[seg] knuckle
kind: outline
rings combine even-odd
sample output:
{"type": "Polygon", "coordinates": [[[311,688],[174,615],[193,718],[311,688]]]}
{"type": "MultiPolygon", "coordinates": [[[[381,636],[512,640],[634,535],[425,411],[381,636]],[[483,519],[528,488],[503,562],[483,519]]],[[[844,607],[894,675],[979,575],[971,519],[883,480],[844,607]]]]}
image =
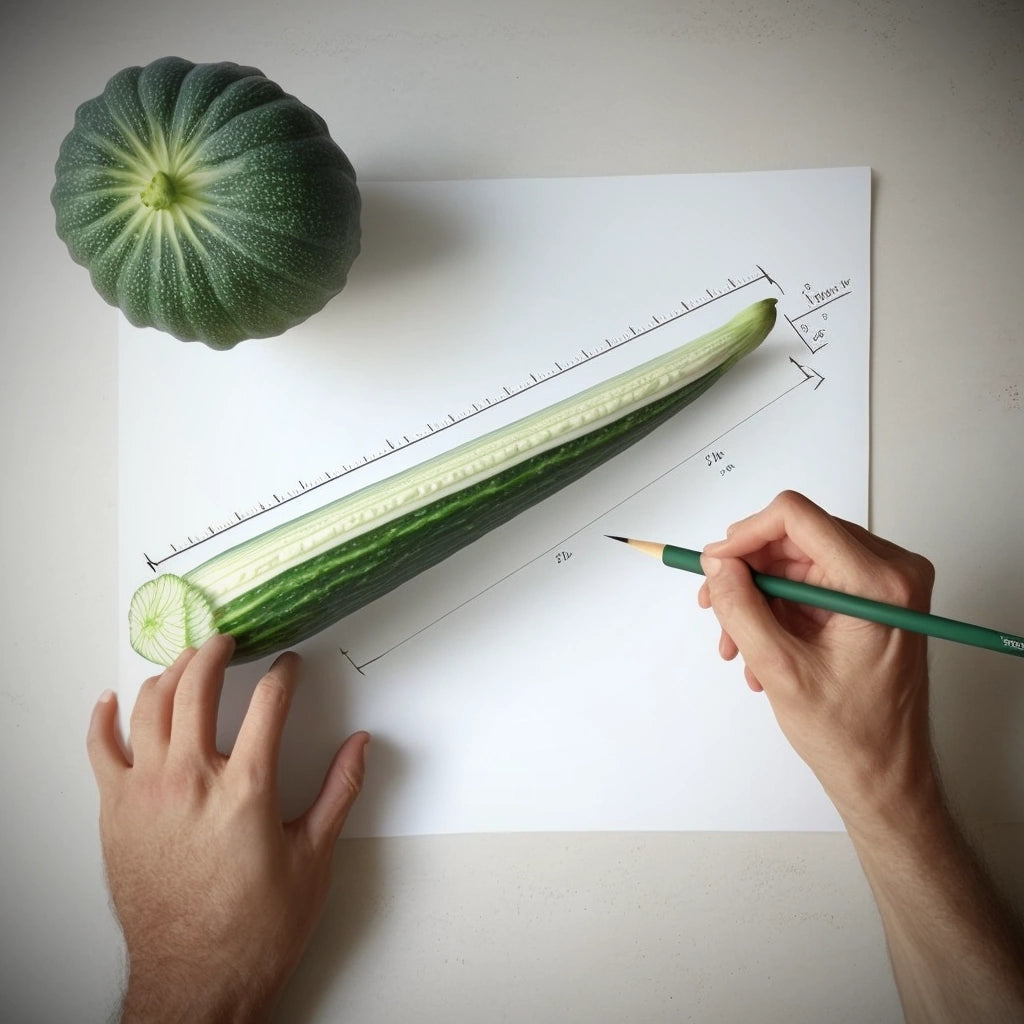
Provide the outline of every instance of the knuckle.
{"type": "Polygon", "coordinates": [[[152,704],[155,690],[161,677],[153,676],[144,681],[140,689],[130,716],[133,723],[149,721],[152,717],[152,704]]]}
{"type": "Polygon", "coordinates": [[[889,603],[905,607],[919,603],[922,593],[922,581],[916,568],[911,562],[897,566],[888,566],[877,573],[876,578],[881,594],[881,599],[889,603]]]}
{"type": "Polygon", "coordinates": [[[739,603],[735,590],[726,580],[718,581],[710,588],[712,603],[715,611],[726,617],[732,616],[739,603]]]}
{"type": "Polygon", "coordinates": [[[731,588],[726,581],[719,579],[706,582],[708,604],[719,619],[723,617],[728,618],[731,614],[736,604],[735,595],[731,588]]]}
{"type": "Polygon", "coordinates": [[[173,697],[173,704],[175,711],[190,710],[201,704],[201,699],[195,688],[191,686],[179,686],[176,690],[173,697]]]}
{"type": "Polygon", "coordinates": [[[210,787],[210,781],[203,772],[195,770],[193,767],[179,766],[167,772],[164,782],[165,794],[175,802],[190,805],[201,803],[209,791],[210,787]]]}
{"type": "Polygon", "coordinates": [[[213,774],[204,766],[191,761],[172,759],[155,771],[146,771],[136,776],[134,788],[141,802],[154,807],[159,807],[170,813],[183,810],[191,811],[203,805],[210,796],[214,783],[213,774]]]}
{"type": "Polygon", "coordinates": [[[778,493],[772,503],[775,507],[784,512],[791,512],[805,509],[808,504],[808,499],[800,493],[791,489],[785,489],[778,493]]]}
{"type": "Polygon", "coordinates": [[[930,594],[935,582],[936,573],[934,564],[927,558],[921,555],[914,554],[914,562],[919,586],[921,590],[930,594]]]}
{"type": "Polygon", "coordinates": [[[284,679],[271,671],[261,679],[254,690],[251,701],[253,708],[259,712],[276,713],[286,708],[290,699],[290,688],[284,679]]]}
{"type": "Polygon", "coordinates": [[[787,645],[777,644],[768,644],[757,651],[757,659],[756,672],[759,678],[775,680],[793,680],[799,676],[799,662],[787,645]]]}
{"type": "Polygon", "coordinates": [[[347,765],[342,768],[342,778],[350,797],[350,802],[356,798],[361,792],[364,781],[364,772],[359,768],[347,765]]]}
{"type": "Polygon", "coordinates": [[[273,787],[273,775],[261,760],[248,761],[233,773],[233,784],[238,797],[242,803],[259,803],[273,787]]]}

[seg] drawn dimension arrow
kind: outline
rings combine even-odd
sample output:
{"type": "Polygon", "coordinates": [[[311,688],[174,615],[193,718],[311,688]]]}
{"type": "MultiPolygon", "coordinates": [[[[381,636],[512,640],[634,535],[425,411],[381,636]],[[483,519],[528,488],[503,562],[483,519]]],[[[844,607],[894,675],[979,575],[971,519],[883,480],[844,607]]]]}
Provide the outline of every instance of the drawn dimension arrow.
{"type": "Polygon", "coordinates": [[[804,374],[805,380],[815,380],[814,389],[815,391],[826,379],[817,371],[812,368],[800,363],[791,356],[788,359],[804,374]]]}

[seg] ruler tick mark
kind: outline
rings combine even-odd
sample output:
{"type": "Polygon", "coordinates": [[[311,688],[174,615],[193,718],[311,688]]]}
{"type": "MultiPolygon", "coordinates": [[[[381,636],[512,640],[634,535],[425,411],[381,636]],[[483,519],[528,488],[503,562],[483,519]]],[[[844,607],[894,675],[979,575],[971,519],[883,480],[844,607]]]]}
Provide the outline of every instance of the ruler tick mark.
{"type": "Polygon", "coordinates": [[[609,351],[615,350],[658,329],[675,322],[694,311],[759,281],[765,281],[783,290],[760,265],[755,264],[758,274],[738,278],[726,277],[729,288],[705,289],[705,297],[689,302],[680,299],[680,308],[669,314],[653,315],[639,330],[631,324],[621,335],[604,338],[604,345],[590,350],[583,348],[569,361],[555,361],[554,368],[529,374],[529,380],[513,387],[502,385],[502,395],[482,399],[483,407],[477,402],[458,415],[449,413],[446,420],[436,423],[428,421],[425,427],[413,436],[402,434],[403,443],[397,444],[386,438],[386,449],[362,455],[357,461],[344,464],[340,470],[325,472],[321,478],[309,483],[299,480],[299,489],[272,494],[274,505],[260,502],[244,514],[234,513],[234,520],[217,527],[208,527],[205,534],[198,537],[187,535],[187,544],[169,544],[170,553],[159,559],[144,558],[154,573],[163,562],[203,543],[211,538],[255,517],[271,511],[299,496],[326,484],[334,482],[355,471],[449,428],[520,395],[546,381],[570,371],[609,351]]]}

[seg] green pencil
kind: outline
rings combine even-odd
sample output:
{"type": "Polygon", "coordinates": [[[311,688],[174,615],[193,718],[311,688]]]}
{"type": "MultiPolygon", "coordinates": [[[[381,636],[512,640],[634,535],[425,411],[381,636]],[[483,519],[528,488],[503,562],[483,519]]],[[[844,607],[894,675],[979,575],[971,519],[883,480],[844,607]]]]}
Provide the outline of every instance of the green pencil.
{"type": "MultiPolygon", "coordinates": [[[[833,590],[758,572],[752,572],[753,583],[765,594],[910,631],[1017,656],[1024,657],[1024,638],[995,630],[833,590]]],[[[700,563],[700,552],[671,545],[606,535],[661,560],[667,566],[703,575],[700,563]]]]}

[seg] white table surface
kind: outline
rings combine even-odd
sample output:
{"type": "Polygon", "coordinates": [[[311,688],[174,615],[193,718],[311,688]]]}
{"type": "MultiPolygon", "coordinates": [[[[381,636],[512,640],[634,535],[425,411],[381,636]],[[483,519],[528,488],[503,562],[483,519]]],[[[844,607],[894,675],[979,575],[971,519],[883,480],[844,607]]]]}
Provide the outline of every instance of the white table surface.
{"type": "MultiPolygon", "coordinates": [[[[116,1005],[123,956],[104,887],[95,823],[97,802],[83,743],[89,711],[115,666],[116,436],[116,320],[55,236],[49,198],[53,162],[77,103],[98,93],[114,70],[169,54],[255,64],[315,108],[323,89],[342,89],[345,124],[331,127],[365,179],[586,175],[868,165],[875,169],[873,268],[872,527],[931,556],[939,571],[934,607],[946,614],[1024,633],[1021,509],[1024,505],[1024,349],[1020,334],[1024,143],[1024,19],[1014,3],[767,0],[759,4],[532,0],[490,5],[461,0],[213,3],[100,0],[78,6],[42,0],[0,14],[0,184],[5,202],[0,250],[3,612],[0,628],[0,712],[3,801],[0,837],[0,1003],[5,1021],[104,1021],[116,1005]]],[[[553,1021],[895,1021],[901,1019],[876,912],[848,840],[840,834],[657,834],[492,835],[346,841],[338,849],[336,886],[322,926],[281,1007],[281,1021],[553,1021]]],[[[1024,697],[1020,661],[936,642],[932,649],[935,734],[949,792],[1012,898],[1024,905],[1024,697]]]]}

